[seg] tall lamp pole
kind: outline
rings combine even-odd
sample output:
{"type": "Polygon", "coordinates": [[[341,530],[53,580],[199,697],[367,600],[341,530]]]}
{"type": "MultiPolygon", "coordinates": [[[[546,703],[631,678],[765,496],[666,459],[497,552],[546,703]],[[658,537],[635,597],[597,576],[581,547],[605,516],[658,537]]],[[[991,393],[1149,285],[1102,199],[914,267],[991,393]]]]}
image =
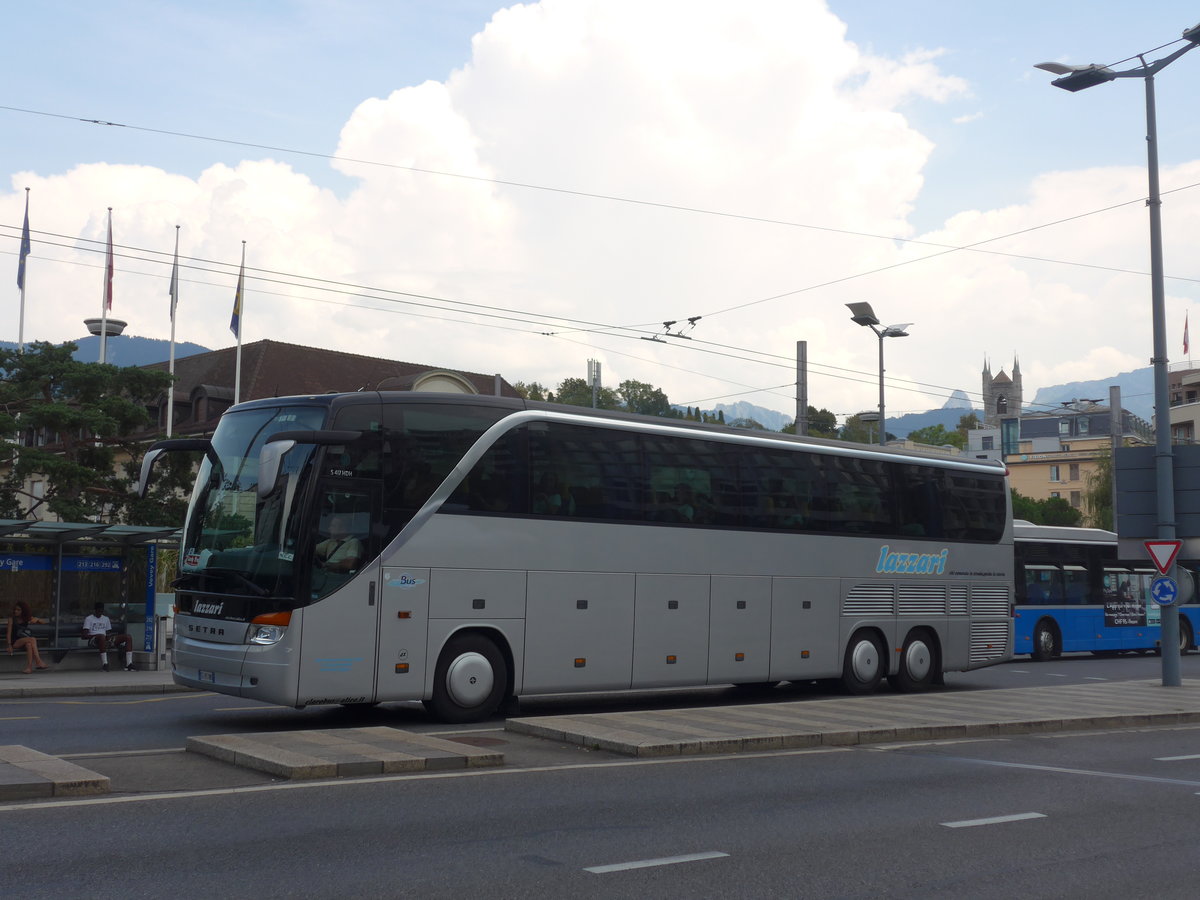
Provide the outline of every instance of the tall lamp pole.
{"type": "Polygon", "coordinates": [[[869,327],[877,335],[879,343],[878,357],[879,385],[879,445],[886,445],[884,374],[884,338],[909,336],[906,330],[912,323],[880,327],[880,321],[875,315],[869,303],[865,302],[846,303],[852,314],[852,321],[859,325],[869,327]]]}
{"type": "MultiPolygon", "coordinates": [[[[1169,384],[1168,380],[1161,219],[1154,84],[1154,75],[1200,43],[1200,24],[1182,32],[1185,45],[1161,59],[1148,64],[1143,54],[1136,55],[1143,65],[1119,72],[1100,65],[1068,66],[1053,62],[1039,63],[1036,67],[1060,76],[1051,84],[1068,91],[1075,92],[1120,78],[1142,78],[1145,84],[1150,228],[1151,280],[1155,432],[1156,535],[1158,539],[1174,540],[1176,536],[1173,467],[1170,428],[1169,384]]],[[[1162,682],[1164,686],[1181,686],[1180,656],[1176,649],[1179,643],[1179,616],[1177,604],[1161,607],[1162,682]]],[[[1172,577],[1178,575],[1173,566],[1172,577]]]]}

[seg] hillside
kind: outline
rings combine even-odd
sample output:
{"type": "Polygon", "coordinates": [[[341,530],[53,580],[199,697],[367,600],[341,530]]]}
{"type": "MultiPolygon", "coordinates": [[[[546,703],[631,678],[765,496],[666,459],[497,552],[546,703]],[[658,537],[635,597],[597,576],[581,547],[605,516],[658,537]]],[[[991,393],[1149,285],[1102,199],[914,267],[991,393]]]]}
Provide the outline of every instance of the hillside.
{"type": "MultiPolygon", "coordinates": [[[[139,366],[168,361],[170,353],[170,341],[133,336],[120,336],[108,339],[106,350],[107,362],[120,367],[139,366]]],[[[75,359],[90,362],[98,362],[100,350],[100,338],[89,335],[74,340],[79,349],[73,354],[75,359]]],[[[175,353],[177,359],[200,353],[209,352],[209,348],[189,342],[176,342],[175,353]]],[[[0,345],[10,350],[18,347],[15,342],[0,341],[0,345]]]]}

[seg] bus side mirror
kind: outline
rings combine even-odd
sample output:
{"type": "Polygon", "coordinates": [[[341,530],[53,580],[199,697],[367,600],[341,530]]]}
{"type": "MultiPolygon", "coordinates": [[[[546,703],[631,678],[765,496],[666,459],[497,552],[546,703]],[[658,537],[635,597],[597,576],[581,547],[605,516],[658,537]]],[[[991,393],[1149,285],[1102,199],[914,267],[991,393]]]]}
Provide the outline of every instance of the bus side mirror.
{"type": "Polygon", "coordinates": [[[259,471],[257,487],[257,495],[259,499],[266,499],[275,490],[284,455],[299,443],[321,446],[339,445],[353,442],[362,436],[362,432],[346,430],[320,430],[318,431],[288,431],[278,432],[268,437],[259,454],[259,471]]]}
{"type": "Polygon", "coordinates": [[[297,445],[295,440],[284,440],[267,442],[262,448],[259,456],[258,479],[256,488],[258,499],[266,499],[275,489],[284,455],[297,445]]]}
{"type": "Polygon", "coordinates": [[[202,451],[216,463],[216,457],[209,439],[183,439],[168,439],[154,443],[147,451],[143,458],[137,485],[137,494],[139,498],[144,498],[150,483],[150,478],[154,464],[164,453],[175,452],[202,451]]]}

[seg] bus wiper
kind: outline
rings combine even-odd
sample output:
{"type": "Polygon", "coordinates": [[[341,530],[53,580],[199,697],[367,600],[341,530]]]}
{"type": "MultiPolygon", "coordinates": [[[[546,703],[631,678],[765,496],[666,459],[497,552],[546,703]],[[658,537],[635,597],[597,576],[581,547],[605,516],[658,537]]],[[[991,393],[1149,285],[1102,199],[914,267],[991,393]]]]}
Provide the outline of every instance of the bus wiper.
{"type": "Polygon", "coordinates": [[[185,579],[196,579],[209,574],[229,577],[248,589],[255,595],[259,597],[268,597],[271,593],[241,573],[231,569],[209,567],[200,572],[183,573],[172,582],[172,587],[187,587],[184,583],[185,579]]]}

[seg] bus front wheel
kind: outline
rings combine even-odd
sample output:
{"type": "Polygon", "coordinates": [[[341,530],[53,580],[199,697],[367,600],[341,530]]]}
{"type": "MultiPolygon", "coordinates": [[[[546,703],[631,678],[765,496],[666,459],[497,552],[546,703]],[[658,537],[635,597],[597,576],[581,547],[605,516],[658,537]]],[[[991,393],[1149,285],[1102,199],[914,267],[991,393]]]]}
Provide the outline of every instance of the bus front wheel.
{"type": "Polygon", "coordinates": [[[925,630],[918,630],[911,633],[906,640],[901,651],[897,674],[888,676],[889,682],[894,689],[909,692],[927,690],[934,682],[938,670],[936,649],[930,636],[925,630]]]}
{"type": "Polygon", "coordinates": [[[844,689],[850,694],[861,695],[873,693],[881,682],[885,669],[884,655],[877,638],[867,631],[860,631],[853,636],[846,649],[841,682],[844,689]]]}
{"type": "Polygon", "coordinates": [[[425,702],[427,710],[439,720],[450,723],[465,723],[485,719],[498,709],[507,689],[508,673],[504,655],[492,640],[480,634],[466,634],[453,637],[441,652],[435,673],[432,698],[425,702]]]}
{"type": "Polygon", "coordinates": [[[1033,638],[1033,648],[1031,654],[1032,659],[1036,661],[1046,661],[1061,654],[1058,633],[1054,625],[1047,621],[1042,621],[1036,626],[1033,638]]]}

